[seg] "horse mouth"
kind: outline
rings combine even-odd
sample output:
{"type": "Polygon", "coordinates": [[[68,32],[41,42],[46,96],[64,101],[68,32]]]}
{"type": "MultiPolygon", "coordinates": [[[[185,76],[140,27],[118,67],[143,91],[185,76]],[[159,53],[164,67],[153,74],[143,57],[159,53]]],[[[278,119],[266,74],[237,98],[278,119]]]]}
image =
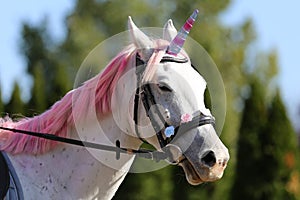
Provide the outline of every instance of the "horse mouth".
{"type": "Polygon", "coordinates": [[[216,165],[212,167],[208,167],[203,165],[199,167],[199,169],[198,170],[188,158],[185,157],[180,161],[179,166],[181,166],[183,168],[187,181],[192,185],[198,185],[205,182],[212,182],[220,179],[223,175],[224,170],[226,166],[221,166],[216,165]]]}
{"type": "Polygon", "coordinates": [[[183,168],[187,181],[192,185],[198,185],[204,182],[200,177],[200,176],[190,161],[186,158],[185,158],[178,164],[183,168]]]}

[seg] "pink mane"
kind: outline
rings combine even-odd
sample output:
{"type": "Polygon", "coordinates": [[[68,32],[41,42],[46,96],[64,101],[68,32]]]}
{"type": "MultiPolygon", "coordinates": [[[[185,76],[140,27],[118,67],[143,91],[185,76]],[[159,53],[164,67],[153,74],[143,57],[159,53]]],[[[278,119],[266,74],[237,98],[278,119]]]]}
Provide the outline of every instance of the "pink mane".
{"type": "MultiPolygon", "coordinates": [[[[106,67],[102,73],[87,81],[80,87],[69,92],[59,101],[54,104],[51,108],[40,115],[32,118],[26,118],[14,123],[10,118],[0,118],[0,126],[37,132],[52,134],[63,137],[70,137],[68,129],[74,126],[74,119],[73,115],[83,116],[88,112],[93,103],[95,106],[97,116],[103,116],[111,111],[111,96],[118,81],[128,67],[135,67],[135,57],[138,50],[132,45],[130,45],[119,53],[106,67]],[[76,105],[76,109],[75,114],[73,108],[74,104],[76,105]]],[[[42,154],[54,148],[57,144],[57,142],[47,140],[8,131],[0,130],[0,150],[16,154],[21,153],[42,154]]],[[[145,72],[145,77],[152,77],[156,69],[155,67],[159,63],[165,52],[167,42],[160,40],[155,41],[157,47],[148,62],[148,65],[145,72]]]]}

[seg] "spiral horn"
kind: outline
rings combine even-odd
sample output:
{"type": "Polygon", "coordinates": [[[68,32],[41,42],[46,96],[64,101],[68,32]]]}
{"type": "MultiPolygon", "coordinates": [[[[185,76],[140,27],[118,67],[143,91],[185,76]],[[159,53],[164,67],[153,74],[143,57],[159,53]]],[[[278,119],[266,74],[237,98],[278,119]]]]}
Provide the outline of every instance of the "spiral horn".
{"type": "Polygon", "coordinates": [[[188,35],[197,17],[199,11],[196,9],[192,14],[186,21],[185,23],[181,28],[176,36],[171,42],[168,48],[167,53],[173,55],[177,55],[180,51],[181,50],[188,35]]]}

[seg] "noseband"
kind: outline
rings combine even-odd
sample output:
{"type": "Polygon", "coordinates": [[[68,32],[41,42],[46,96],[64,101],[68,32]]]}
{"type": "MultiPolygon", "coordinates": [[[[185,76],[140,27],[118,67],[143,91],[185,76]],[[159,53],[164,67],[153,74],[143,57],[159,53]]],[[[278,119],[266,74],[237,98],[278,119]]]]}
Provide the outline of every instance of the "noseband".
{"type": "MultiPolygon", "coordinates": [[[[151,89],[150,84],[141,84],[142,80],[143,74],[147,65],[140,57],[137,53],[136,58],[136,65],[137,87],[134,102],[134,117],[133,117],[135,124],[135,130],[136,134],[142,142],[148,143],[141,135],[138,129],[138,119],[139,101],[141,100],[145,110],[148,118],[149,118],[154,129],[156,134],[156,136],[161,148],[163,148],[173,140],[176,136],[203,125],[210,124],[215,128],[215,119],[211,116],[205,115],[198,110],[194,114],[194,116],[191,121],[182,124],[175,127],[173,136],[167,137],[165,136],[165,132],[166,128],[172,126],[172,124],[169,124],[165,119],[163,115],[160,111],[156,105],[156,101],[151,89]],[[159,124],[164,124],[163,129],[159,124]]],[[[187,58],[179,58],[168,56],[164,56],[160,62],[161,63],[169,62],[180,63],[184,63],[188,62],[187,58]]]]}

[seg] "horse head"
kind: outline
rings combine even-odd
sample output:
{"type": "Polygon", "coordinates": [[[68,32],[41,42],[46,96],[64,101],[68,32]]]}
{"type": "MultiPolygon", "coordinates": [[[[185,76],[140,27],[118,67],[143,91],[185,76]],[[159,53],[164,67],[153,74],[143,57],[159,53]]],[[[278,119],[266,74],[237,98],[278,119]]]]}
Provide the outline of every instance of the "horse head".
{"type": "Polygon", "coordinates": [[[136,82],[138,90],[135,96],[137,96],[133,113],[135,120],[135,134],[141,139],[153,145],[156,149],[169,152],[171,156],[171,162],[183,167],[187,179],[190,184],[195,185],[205,182],[214,181],[221,178],[226,167],[229,157],[228,149],[223,144],[218,136],[214,127],[214,118],[209,109],[206,108],[204,101],[204,93],[206,89],[206,81],[193,67],[189,57],[182,47],[186,37],[191,28],[197,14],[197,10],[191,16],[178,33],[170,20],[165,24],[163,34],[163,39],[157,40],[152,39],[145,34],[135,25],[130,17],[128,21],[130,34],[137,51],[136,58],[136,82]]]}

